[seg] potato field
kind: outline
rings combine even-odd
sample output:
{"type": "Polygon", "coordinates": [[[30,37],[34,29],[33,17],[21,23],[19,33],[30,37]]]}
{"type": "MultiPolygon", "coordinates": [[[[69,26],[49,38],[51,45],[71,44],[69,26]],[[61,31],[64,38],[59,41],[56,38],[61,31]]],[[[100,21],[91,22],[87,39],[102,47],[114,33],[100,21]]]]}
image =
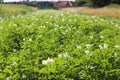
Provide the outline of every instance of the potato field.
{"type": "Polygon", "coordinates": [[[73,13],[61,11],[53,10],[39,10],[34,12],[30,12],[26,14],[20,14],[16,16],[4,17],[0,17],[0,80],[120,80],[120,24],[100,18],[100,17],[73,13]]]}

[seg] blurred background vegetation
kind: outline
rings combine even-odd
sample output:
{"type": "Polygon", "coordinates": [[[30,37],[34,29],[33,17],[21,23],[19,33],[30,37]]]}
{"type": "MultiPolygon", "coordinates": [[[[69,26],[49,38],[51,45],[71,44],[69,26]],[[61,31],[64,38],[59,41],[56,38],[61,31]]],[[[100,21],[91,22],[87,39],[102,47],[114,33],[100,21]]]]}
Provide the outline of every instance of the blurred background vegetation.
{"type": "MultiPolygon", "coordinates": [[[[71,7],[63,7],[59,8],[59,10],[63,9],[62,10],[74,12],[79,13],[85,14],[96,15],[108,16],[118,18],[120,18],[120,0],[77,0],[74,2],[72,2],[73,6],[71,7]]],[[[46,4],[40,2],[34,1],[29,3],[31,4],[29,4],[25,2],[19,3],[21,2],[15,3],[4,3],[4,0],[0,0],[0,16],[8,16],[20,14],[24,14],[28,12],[34,11],[40,9],[49,9],[53,9],[52,4],[53,3],[49,4],[51,3],[49,2],[46,3],[45,1],[46,4]],[[47,7],[46,7],[43,5],[47,5],[47,7]],[[43,8],[42,7],[42,6],[45,7],[43,8]]]]}
{"type": "Polygon", "coordinates": [[[120,0],[76,0],[76,1],[75,5],[78,6],[84,6],[97,7],[101,7],[105,6],[109,4],[117,4],[115,5],[120,4],[120,0]]]}
{"type": "Polygon", "coordinates": [[[20,4],[21,5],[13,4],[0,4],[0,16],[8,16],[20,14],[24,14],[28,12],[37,10],[37,8],[35,7],[28,6],[20,4]]]}

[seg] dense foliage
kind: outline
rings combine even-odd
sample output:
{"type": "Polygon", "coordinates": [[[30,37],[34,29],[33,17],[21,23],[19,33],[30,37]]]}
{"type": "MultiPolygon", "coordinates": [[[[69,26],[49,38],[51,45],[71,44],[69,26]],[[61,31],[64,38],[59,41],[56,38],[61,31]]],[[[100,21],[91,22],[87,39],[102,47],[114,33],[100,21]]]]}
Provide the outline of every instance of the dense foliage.
{"type": "Polygon", "coordinates": [[[86,4],[88,2],[85,0],[76,0],[75,5],[76,6],[80,6],[86,4]]]}
{"type": "Polygon", "coordinates": [[[29,13],[25,15],[11,16],[11,18],[0,18],[0,66],[0,79],[2,80],[6,79],[7,80],[120,80],[120,26],[119,24],[108,21],[95,16],[80,15],[64,12],[50,10],[42,11],[43,10],[35,12],[29,13]]]}
{"type": "Polygon", "coordinates": [[[115,3],[120,4],[120,0],[76,0],[76,5],[79,6],[83,5],[83,7],[86,3],[88,6],[95,7],[102,7],[107,5],[111,3],[115,3]]]}
{"type": "Polygon", "coordinates": [[[120,4],[120,0],[111,0],[112,3],[115,3],[120,4]]]}
{"type": "Polygon", "coordinates": [[[110,3],[112,1],[110,0],[87,0],[89,6],[97,7],[101,7],[106,5],[110,3]]]}

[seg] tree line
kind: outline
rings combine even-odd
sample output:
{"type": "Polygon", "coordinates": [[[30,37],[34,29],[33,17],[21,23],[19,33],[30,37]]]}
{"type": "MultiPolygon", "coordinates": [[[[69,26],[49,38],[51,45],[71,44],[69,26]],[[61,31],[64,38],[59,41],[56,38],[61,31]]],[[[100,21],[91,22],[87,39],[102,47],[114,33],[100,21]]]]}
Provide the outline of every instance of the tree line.
{"type": "MultiPolygon", "coordinates": [[[[75,2],[75,6],[87,6],[85,5],[92,7],[102,7],[107,5],[111,3],[113,3],[120,4],[120,0],[76,0],[75,2]]],[[[4,0],[0,0],[0,3],[4,3],[4,0]]],[[[23,2],[29,2],[29,0],[23,0],[23,2]]]]}
{"type": "Polygon", "coordinates": [[[102,7],[107,5],[111,3],[113,3],[120,4],[120,0],[76,0],[76,5],[79,6],[86,4],[87,5],[93,7],[102,7]]]}

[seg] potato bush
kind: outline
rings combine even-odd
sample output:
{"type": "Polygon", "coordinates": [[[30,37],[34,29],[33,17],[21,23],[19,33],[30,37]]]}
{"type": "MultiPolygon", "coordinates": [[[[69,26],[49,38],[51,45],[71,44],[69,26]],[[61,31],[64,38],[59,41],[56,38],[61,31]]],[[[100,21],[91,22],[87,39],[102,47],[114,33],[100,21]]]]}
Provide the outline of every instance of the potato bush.
{"type": "Polygon", "coordinates": [[[24,15],[11,16],[11,18],[0,18],[0,73],[0,79],[5,80],[60,80],[120,80],[120,25],[111,21],[108,21],[95,16],[81,15],[66,12],[51,10],[39,10],[41,11],[32,12],[25,15],[24,15]]]}

